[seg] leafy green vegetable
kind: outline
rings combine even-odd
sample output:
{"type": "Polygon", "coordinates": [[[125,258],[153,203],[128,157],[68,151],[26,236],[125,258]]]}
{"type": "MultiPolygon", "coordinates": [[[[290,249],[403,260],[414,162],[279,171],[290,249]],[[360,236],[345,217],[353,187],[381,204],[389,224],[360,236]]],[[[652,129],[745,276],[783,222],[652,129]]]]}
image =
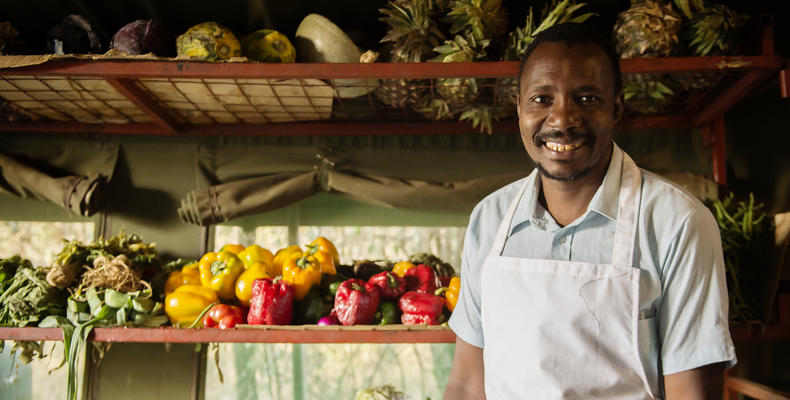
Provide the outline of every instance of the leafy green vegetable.
{"type": "Polygon", "coordinates": [[[21,327],[35,324],[48,315],[64,315],[65,293],[60,290],[49,285],[46,281],[46,271],[41,268],[33,268],[29,261],[23,259],[12,278],[8,281],[8,285],[0,296],[0,326],[16,326],[21,327]]]}
{"type": "Polygon", "coordinates": [[[770,250],[773,245],[774,226],[772,218],[768,218],[766,213],[761,211],[763,204],[755,204],[754,196],[750,193],[748,201],[734,201],[734,196],[731,192],[724,200],[715,200],[707,204],[718,222],[722,243],[727,279],[730,308],[730,321],[735,322],[743,322],[747,323],[765,318],[755,306],[760,288],[755,286],[761,265],[768,265],[770,250]]]}

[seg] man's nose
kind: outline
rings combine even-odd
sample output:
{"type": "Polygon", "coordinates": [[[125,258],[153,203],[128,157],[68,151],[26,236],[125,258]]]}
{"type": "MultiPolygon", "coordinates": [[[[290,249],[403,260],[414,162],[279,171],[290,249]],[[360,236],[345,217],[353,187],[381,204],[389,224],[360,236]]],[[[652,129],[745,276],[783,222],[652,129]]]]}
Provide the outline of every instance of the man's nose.
{"type": "Polygon", "coordinates": [[[546,121],[547,127],[553,129],[565,132],[570,129],[579,128],[581,123],[580,111],[577,104],[571,100],[567,99],[559,99],[554,101],[549,111],[549,115],[546,121]]]}

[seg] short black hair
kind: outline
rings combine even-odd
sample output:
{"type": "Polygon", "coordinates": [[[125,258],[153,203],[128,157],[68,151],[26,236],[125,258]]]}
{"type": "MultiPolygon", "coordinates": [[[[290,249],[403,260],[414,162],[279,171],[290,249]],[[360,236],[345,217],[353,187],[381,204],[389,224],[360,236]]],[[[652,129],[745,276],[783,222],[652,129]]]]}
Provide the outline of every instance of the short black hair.
{"type": "Polygon", "coordinates": [[[578,44],[593,44],[597,45],[604,51],[608,58],[612,67],[612,71],[615,82],[615,97],[622,91],[622,76],[619,61],[619,57],[611,41],[605,36],[601,34],[600,30],[590,23],[563,23],[551,27],[539,33],[528,46],[521,60],[518,77],[518,86],[519,94],[521,91],[521,81],[525,65],[528,59],[537,46],[545,42],[562,43],[569,47],[578,44]]]}

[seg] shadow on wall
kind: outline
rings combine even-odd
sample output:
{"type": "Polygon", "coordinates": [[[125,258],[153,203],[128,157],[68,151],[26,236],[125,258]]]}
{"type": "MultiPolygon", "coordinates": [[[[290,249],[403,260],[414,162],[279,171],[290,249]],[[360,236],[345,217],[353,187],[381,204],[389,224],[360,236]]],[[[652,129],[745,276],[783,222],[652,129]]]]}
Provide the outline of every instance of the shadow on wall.
{"type": "Polygon", "coordinates": [[[765,203],[767,212],[777,213],[790,211],[790,157],[787,150],[790,146],[790,137],[787,117],[790,113],[790,99],[781,99],[777,82],[775,79],[730,110],[726,115],[727,139],[728,178],[730,190],[740,194],[754,193],[757,200],[765,203]]]}
{"type": "Polygon", "coordinates": [[[158,225],[161,221],[170,219],[176,214],[176,210],[179,204],[178,200],[163,191],[158,190],[135,187],[131,175],[127,158],[121,149],[118,158],[115,171],[106,191],[105,210],[108,214],[121,216],[132,220],[136,220],[143,224],[158,225]]]}

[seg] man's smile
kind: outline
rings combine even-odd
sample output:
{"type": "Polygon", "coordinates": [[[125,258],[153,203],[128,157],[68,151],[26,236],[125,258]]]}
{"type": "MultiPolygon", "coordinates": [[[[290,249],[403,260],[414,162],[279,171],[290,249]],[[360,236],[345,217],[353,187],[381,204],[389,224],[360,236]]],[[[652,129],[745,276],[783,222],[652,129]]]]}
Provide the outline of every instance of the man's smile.
{"type": "Polygon", "coordinates": [[[550,141],[545,142],[543,145],[552,151],[561,153],[574,151],[582,147],[584,143],[582,140],[572,143],[566,144],[550,141]]]}

